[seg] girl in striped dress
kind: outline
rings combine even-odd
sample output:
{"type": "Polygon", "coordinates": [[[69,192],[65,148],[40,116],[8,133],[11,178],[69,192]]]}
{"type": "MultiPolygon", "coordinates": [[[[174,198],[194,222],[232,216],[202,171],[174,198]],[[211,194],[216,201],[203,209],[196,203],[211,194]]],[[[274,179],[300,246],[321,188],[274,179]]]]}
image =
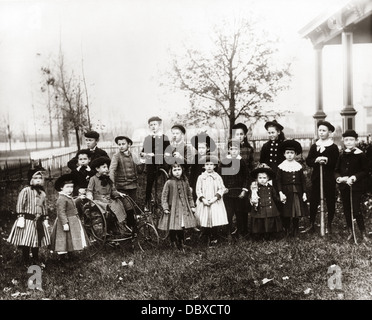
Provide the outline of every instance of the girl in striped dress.
{"type": "Polygon", "coordinates": [[[227,214],[224,203],[222,198],[226,190],[222,178],[218,173],[214,171],[216,166],[218,163],[218,159],[214,156],[207,156],[205,163],[205,171],[198,178],[196,186],[197,203],[196,214],[198,221],[199,219],[200,226],[204,228],[203,233],[207,235],[209,244],[210,245],[217,243],[216,235],[217,231],[215,227],[229,224],[228,223],[227,214]]]}
{"type": "Polygon", "coordinates": [[[40,261],[38,256],[40,247],[48,246],[50,243],[50,239],[48,217],[46,205],[46,195],[43,189],[44,180],[42,172],[45,169],[39,168],[29,170],[28,175],[28,180],[30,185],[22,189],[19,194],[17,203],[16,212],[18,216],[12,228],[9,236],[7,240],[10,243],[22,249],[22,254],[23,262],[26,267],[29,263],[30,251],[31,248],[32,258],[32,264],[36,264],[40,261]]]}

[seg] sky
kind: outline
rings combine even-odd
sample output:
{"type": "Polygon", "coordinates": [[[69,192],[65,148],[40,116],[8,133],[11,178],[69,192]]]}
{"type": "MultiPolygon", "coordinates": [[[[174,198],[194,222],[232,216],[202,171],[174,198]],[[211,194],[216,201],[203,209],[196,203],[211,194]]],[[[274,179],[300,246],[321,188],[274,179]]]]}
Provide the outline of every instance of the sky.
{"type": "MultiPolygon", "coordinates": [[[[329,7],[345,1],[335,0],[155,0],[49,0],[8,1],[0,0],[0,119],[7,118],[15,130],[33,131],[33,104],[40,131],[43,125],[40,115],[46,114],[45,101],[40,92],[40,67],[52,64],[58,55],[60,44],[65,57],[67,67],[77,75],[81,74],[81,60],[84,59],[84,69],[87,82],[93,122],[101,121],[105,123],[127,121],[136,126],[145,126],[149,117],[155,114],[167,117],[178,111],[187,111],[189,102],[182,92],[172,92],[159,86],[159,74],[169,67],[169,50],[182,54],[183,44],[188,41],[201,44],[207,38],[212,26],[227,17],[243,17],[251,10],[260,17],[261,24],[282,37],[281,56],[293,59],[293,76],[291,89],[276,100],[279,107],[293,111],[300,110],[309,115],[314,114],[314,54],[310,40],[301,38],[298,32],[302,27],[329,7]]],[[[328,109],[339,109],[342,104],[342,84],[340,80],[341,47],[333,47],[324,49],[324,62],[329,71],[325,76],[325,85],[331,86],[323,98],[328,109]]],[[[364,57],[372,52],[368,50],[355,50],[356,57],[364,57]]],[[[357,80],[363,82],[372,73],[364,72],[357,80]]],[[[356,64],[357,70],[363,70],[363,65],[356,64]]]]}

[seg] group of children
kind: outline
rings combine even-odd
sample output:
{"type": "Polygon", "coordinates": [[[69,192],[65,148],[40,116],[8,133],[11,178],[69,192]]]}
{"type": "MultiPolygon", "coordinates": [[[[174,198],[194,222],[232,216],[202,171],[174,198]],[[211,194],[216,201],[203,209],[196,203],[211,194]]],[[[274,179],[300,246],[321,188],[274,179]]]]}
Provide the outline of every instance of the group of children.
{"type": "Polygon", "coordinates": [[[178,123],[171,128],[172,140],[163,134],[161,127],[162,121],[158,116],[147,120],[151,134],[146,137],[139,156],[131,152],[132,139],[124,135],[114,138],[119,150],[110,159],[105,151],[97,147],[99,135],[95,130],[85,134],[87,149],[80,150],[68,163],[71,172],[58,178],[55,183],[55,189],[60,193],[56,204],[57,216],[50,235],[43,185],[43,168],[34,168],[29,175],[29,185],[20,192],[17,205],[17,217],[7,241],[22,248],[24,263],[28,263],[31,249],[33,259],[37,262],[39,246],[49,246],[62,257],[67,253],[89,247],[89,240],[80,219],[84,207],[91,199],[102,212],[109,212],[118,224],[126,224],[133,233],[136,227],[133,204],[127,197],[137,202],[138,176],[146,168],[145,211],[148,210],[152,187],[159,166],[169,171],[169,178],[163,188],[161,201],[163,212],[157,227],[162,230],[169,231],[169,238],[173,246],[180,249],[184,248],[185,230],[192,228],[207,236],[209,246],[217,243],[217,234],[222,228],[228,237],[246,237],[249,232],[253,235],[275,235],[284,230],[286,235],[298,236],[299,230],[299,218],[310,215],[310,227],[303,232],[315,231],[315,221],[320,199],[320,167],[322,166],[324,196],[326,200],[328,215],[327,231],[332,234],[332,223],[335,211],[336,183],[339,187],[346,221],[351,236],[351,213],[352,209],[363,239],[367,240],[360,204],[368,174],[368,161],[364,152],[356,147],[358,135],[352,129],[343,133],[344,148],[340,154],[330,135],[335,129],[328,121],[318,121],[318,141],[311,147],[305,163],[312,168],[311,193],[307,195],[306,179],[302,164],[295,159],[303,153],[300,142],[285,139],[282,126],[275,119],[264,124],[270,139],[262,146],[259,162],[255,167],[254,150],[247,139],[248,128],[242,122],[232,126],[232,138],[227,142],[228,153],[219,160],[215,153],[217,146],[211,137],[205,133],[198,134],[191,138],[192,150],[184,140],[186,129],[178,123]],[[310,211],[307,203],[310,199],[310,211]]]}

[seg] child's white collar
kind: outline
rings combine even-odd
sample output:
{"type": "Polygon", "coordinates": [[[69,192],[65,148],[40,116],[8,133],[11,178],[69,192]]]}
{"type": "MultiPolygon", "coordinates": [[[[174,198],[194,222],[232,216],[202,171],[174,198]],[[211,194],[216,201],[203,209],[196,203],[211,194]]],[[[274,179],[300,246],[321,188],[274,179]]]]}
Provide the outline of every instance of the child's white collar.
{"type": "MultiPolygon", "coordinates": [[[[229,154],[225,157],[228,159],[233,159],[231,155],[229,154]]],[[[234,159],[238,159],[238,160],[242,159],[241,155],[239,155],[234,159]]]]}
{"type": "MultiPolygon", "coordinates": [[[[86,171],[91,171],[91,168],[88,166],[90,165],[86,166],[86,171]]],[[[78,166],[77,169],[77,171],[81,171],[80,170],[82,167],[83,166],[78,166]]]]}
{"type": "Polygon", "coordinates": [[[285,160],[277,167],[284,171],[289,172],[295,172],[301,170],[302,168],[301,164],[294,160],[291,161],[285,160]]]}
{"type": "Polygon", "coordinates": [[[265,186],[265,187],[269,185],[270,186],[272,186],[272,180],[268,180],[265,184],[257,183],[259,187],[260,186],[265,186]]]}
{"type": "Polygon", "coordinates": [[[324,152],[325,148],[326,147],[331,146],[333,144],[333,140],[330,138],[326,139],[328,140],[324,140],[318,139],[316,143],[317,147],[317,151],[321,152],[320,153],[324,152]]]}
{"type": "Polygon", "coordinates": [[[349,153],[359,154],[363,153],[363,151],[356,147],[355,147],[351,149],[346,149],[345,147],[344,152],[349,153]]]}
{"type": "Polygon", "coordinates": [[[72,196],[66,194],[61,191],[58,193],[61,195],[63,195],[67,197],[72,199],[72,196]]]}

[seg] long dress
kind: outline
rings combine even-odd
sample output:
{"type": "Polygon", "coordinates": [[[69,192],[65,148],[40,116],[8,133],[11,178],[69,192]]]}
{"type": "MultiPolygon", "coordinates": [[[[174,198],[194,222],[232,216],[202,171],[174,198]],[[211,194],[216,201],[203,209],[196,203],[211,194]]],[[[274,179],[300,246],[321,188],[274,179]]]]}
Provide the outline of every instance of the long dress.
{"type": "Polygon", "coordinates": [[[170,214],[163,214],[159,221],[158,228],[162,230],[179,230],[197,227],[197,222],[193,212],[191,210],[194,206],[194,202],[192,196],[187,180],[172,178],[167,180],[163,188],[162,197],[162,204],[163,210],[169,210],[170,214]]]}
{"type": "Polygon", "coordinates": [[[205,227],[209,228],[228,224],[227,214],[223,200],[223,196],[226,189],[223,183],[222,177],[218,173],[214,172],[210,173],[204,171],[198,178],[196,186],[197,201],[196,216],[198,220],[201,227],[205,227]],[[218,194],[218,200],[209,206],[205,206],[200,199],[202,196],[208,200],[212,198],[218,194]]]}
{"type": "Polygon", "coordinates": [[[51,250],[58,252],[68,252],[81,250],[89,245],[88,237],[79,217],[78,216],[78,212],[74,201],[71,197],[61,193],[60,194],[56,204],[57,213],[57,217],[53,226],[51,238],[51,250]],[[68,223],[70,231],[63,231],[63,225],[68,223]]]}

